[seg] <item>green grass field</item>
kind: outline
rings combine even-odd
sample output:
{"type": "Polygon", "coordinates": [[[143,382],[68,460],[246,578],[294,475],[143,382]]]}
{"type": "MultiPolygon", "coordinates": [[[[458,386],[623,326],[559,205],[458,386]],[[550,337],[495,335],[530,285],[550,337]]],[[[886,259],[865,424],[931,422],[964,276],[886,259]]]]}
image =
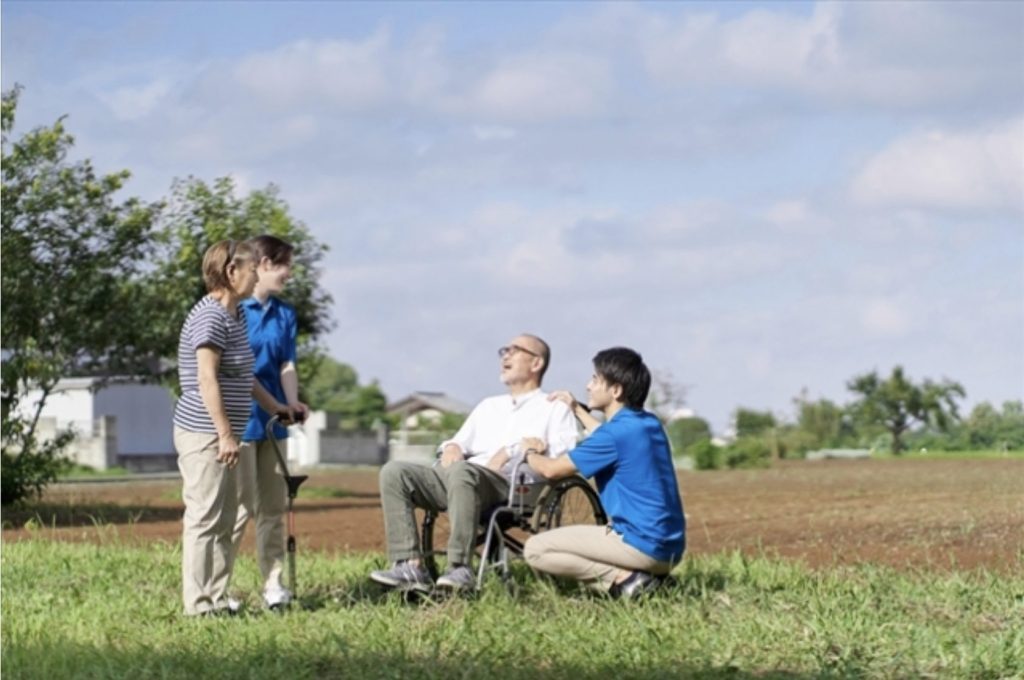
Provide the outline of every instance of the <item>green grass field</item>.
{"type": "Polygon", "coordinates": [[[178,546],[164,542],[138,548],[123,545],[114,527],[100,527],[102,545],[59,543],[36,538],[2,546],[2,670],[4,678],[493,678],[523,678],[834,677],[1024,678],[1024,569],[1001,575],[982,571],[943,573],[864,567],[812,571],[790,562],[745,558],[737,554],[687,558],[670,586],[646,602],[610,601],[536,580],[524,567],[516,570],[511,591],[494,576],[478,598],[407,603],[398,594],[385,594],[366,581],[366,572],[382,563],[382,557],[309,553],[298,556],[304,608],[282,615],[261,612],[255,599],[257,576],[252,558],[242,559],[235,573],[236,587],[250,593],[250,615],[228,619],[190,620],[180,615],[178,546]]]}

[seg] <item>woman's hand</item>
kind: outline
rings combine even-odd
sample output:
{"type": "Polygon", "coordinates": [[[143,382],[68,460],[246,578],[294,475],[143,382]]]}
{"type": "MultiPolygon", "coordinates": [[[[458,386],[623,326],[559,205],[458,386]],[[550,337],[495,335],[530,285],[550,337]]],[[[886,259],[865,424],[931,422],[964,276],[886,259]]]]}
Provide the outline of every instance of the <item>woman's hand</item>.
{"type": "Polygon", "coordinates": [[[238,462],[240,450],[240,446],[236,437],[232,434],[218,437],[218,453],[216,460],[230,468],[235,467],[238,462]]]}

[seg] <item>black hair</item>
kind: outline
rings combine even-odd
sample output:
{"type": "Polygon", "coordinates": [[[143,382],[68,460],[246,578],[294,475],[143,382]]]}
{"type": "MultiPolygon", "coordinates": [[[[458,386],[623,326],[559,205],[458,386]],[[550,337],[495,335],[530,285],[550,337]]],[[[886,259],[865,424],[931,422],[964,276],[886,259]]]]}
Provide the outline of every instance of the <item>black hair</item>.
{"type": "Polygon", "coordinates": [[[641,410],[647,398],[651,383],[651,375],[640,354],[631,349],[623,347],[615,347],[599,351],[593,359],[595,373],[603,379],[610,386],[618,385],[622,388],[621,401],[630,408],[641,410]]]}
{"type": "Polygon", "coordinates": [[[277,237],[268,234],[264,234],[249,240],[255,250],[256,260],[258,264],[265,256],[275,265],[282,265],[290,263],[294,249],[292,245],[277,237]]]}

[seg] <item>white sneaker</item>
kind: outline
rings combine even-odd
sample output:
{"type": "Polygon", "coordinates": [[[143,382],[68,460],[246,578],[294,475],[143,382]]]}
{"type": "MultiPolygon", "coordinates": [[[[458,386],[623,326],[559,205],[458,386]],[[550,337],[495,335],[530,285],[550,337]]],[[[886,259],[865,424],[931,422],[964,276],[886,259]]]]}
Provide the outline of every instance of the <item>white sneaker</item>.
{"type": "Polygon", "coordinates": [[[269,588],[264,591],[264,601],[267,607],[271,609],[283,608],[288,606],[292,600],[292,593],[285,588],[281,587],[269,588]]]}

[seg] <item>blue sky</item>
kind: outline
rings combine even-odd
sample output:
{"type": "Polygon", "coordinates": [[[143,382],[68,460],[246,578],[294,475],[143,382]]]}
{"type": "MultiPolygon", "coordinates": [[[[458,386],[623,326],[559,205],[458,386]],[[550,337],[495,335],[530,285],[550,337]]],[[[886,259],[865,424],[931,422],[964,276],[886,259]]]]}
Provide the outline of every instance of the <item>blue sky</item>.
{"type": "Polygon", "coordinates": [[[687,404],[722,432],[737,405],[791,415],[797,394],[848,401],[844,383],[856,373],[902,364],[914,379],[952,377],[966,387],[970,404],[1024,397],[1024,5],[1017,3],[528,3],[8,2],[2,8],[2,87],[25,85],[17,120],[21,131],[68,114],[78,151],[102,170],[131,169],[128,193],[154,199],[167,196],[174,177],[233,175],[244,190],[277,183],[295,215],[330,247],[322,282],[335,298],[328,350],[397,399],[414,389],[441,390],[469,402],[500,390],[494,348],[522,330],[542,334],[555,349],[547,386],[583,391],[595,350],[618,344],[634,346],[659,376],[687,389],[687,404]]]}

